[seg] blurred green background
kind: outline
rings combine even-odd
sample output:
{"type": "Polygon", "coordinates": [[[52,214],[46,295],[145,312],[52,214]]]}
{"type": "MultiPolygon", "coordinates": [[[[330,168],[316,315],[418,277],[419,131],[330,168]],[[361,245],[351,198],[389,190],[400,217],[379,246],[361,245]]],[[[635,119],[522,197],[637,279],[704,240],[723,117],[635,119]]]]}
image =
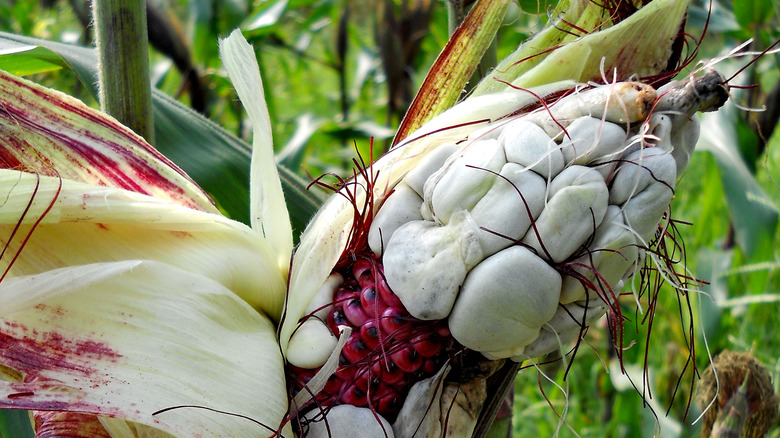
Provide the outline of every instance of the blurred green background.
{"type": "MultiPolygon", "coordinates": [[[[732,99],[744,107],[767,108],[762,112],[749,112],[733,107],[709,117],[703,124],[702,141],[676,191],[672,209],[685,248],[689,274],[708,283],[684,297],[665,285],[659,293],[650,342],[646,342],[648,325],[635,310],[632,296],[625,301],[625,366],[638,391],[621,375],[604,323],[591,329],[565,379],[566,364],[558,362],[541,367],[552,383],[532,367],[521,371],[516,381],[511,436],[612,437],[686,437],[699,435],[699,405],[691,399],[691,382],[709,363],[708,355],[727,349],[752,352],[773,378],[776,393],[780,371],[780,254],[778,247],[780,202],[780,135],[775,128],[780,112],[780,56],[770,53],[740,73],[731,83],[758,87],[734,91],[732,99]],[[696,364],[687,362],[691,351],[686,308],[678,300],[689,301],[694,310],[696,364]]],[[[428,69],[448,39],[448,10],[442,0],[274,0],[268,1],[148,0],[152,81],[157,89],[225,128],[216,138],[192,135],[174,118],[157,117],[157,146],[209,191],[226,214],[245,221],[246,199],[234,193],[247,193],[249,123],[218,59],[217,39],[239,26],[255,48],[264,79],[279,164],[289,170],[289,183],[300,187],[326,172],[348,177],[356,151],[369,158],[372,137],[375,157],[385,149],[428,69]]],[[[78,63],[83,54],[76,47],[94,44],[89,4],[79,0],[0,0],[0,31],[68,45],[17,54],[8,47],[19,38],[4,35],[0,45],[0,68],[37,72],[29,78],[97,106],[94,87],[78,63]]],[[[780,37],[780,16],[776,0],[694,1],[686,28],[692,44],[708,29],[699,46],[698,60],[723,56],[742,42],[753,40],[744,50],[763,50],[780,37]]],[[[532,0],[513,3],[495,40],[499,60],[548,22],[547,10],[557,2],[532,0]]],[[[315,190],[291,203],[298,234],[325,194],[315,190]]],[[[27,434],[24,413],[0,413],[0,436],[10,438],[27,434]]],[[[752,56],[727,58],[715,66],[728,76],[752,60],[752,56]]],[[[768,436],[780,437],[777,426],[768,436]]]]}

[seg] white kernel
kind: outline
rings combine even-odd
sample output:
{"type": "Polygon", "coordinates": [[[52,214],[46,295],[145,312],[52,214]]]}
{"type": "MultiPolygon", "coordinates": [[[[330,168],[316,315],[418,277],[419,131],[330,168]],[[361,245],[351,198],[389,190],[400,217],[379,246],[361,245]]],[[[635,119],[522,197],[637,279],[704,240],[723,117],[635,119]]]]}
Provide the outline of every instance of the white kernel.
{"type": "Polygon", "coordinates": [[[305,315],[312,315],[322,320],[326,320],[328,314],[333,308],[332,304],[335,290],[343,283],[343,277],[335,272],[329,276],[310,301],[305,310],[305,315]]]}
{"type": "Polygon", "coordinates": [[[338,339],[331,333],[329,328],[321,320],[314,318],[309,318],[299,326],[292,336],[289,342],[286,359],[291,364],[298,367],[309,369],[313,369],[323,365],[327,360],[331,353],[337,345],[338,339]]]}

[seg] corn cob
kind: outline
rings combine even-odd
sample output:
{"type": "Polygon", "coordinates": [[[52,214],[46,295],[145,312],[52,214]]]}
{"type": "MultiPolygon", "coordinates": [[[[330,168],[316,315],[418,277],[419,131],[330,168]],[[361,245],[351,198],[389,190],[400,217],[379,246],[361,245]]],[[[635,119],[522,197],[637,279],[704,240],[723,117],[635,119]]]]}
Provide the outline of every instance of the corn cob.
{"type": "MultiPolygon", "coordinates": [[[[445,122],[460,123],[469,111],[457,106],[411,137],[435,143],[437,134],[445,138],[392,188],[375,213],[369,211],[361,225],[369,230],[357,233],[328,280],[309,305],[298,331],[291,337],[288,356],[291,393],[300,395],[292,408],[309,412],[299,427],[303,434],[331,407],[346,404],[370,409],[385,421],[397,421],[393,428],[403,437],[409,409],[395,420],[404,403],[419,404],[421,396],[432,407],[439,388],[428,379],[472,350],[491,360],[507,358],[520,361],[546,354],[575,339],[585,328],[615,306],[619,289],[643,267],[645,255],[664,231],[658,225],[668,210],[677,177],[684,168],[699,136],[696,112],[717,109],[729,96],[720,74],[713,71],[688,81],[671,83],[658,90],[637,81],[580,88],[546,106],[514,115],[503,106],[511,96],[493,96],[501,110],[487,117],[493,121],[454,139],[445,122]],[[308,385],[317,374],[330,374],[326,384],[308,385]],[[332,351],[338,352],[338,366],[333,369],[332,351]],[[310,391],[310,402],[299,397],[310,391]]],[[[472,120],[487,118],[471,113],[472,120]]],[[[340,421],[326,416],[337,427],[340,421]]]]}

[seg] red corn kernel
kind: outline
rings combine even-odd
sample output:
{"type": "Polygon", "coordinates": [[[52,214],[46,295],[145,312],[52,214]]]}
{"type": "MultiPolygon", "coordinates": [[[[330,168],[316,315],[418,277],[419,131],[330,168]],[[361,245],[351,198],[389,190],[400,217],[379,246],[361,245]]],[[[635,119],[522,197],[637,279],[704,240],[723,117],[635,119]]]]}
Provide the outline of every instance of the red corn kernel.
{"type": "Polygon", "coordinates": [[[426,374],[433,374],[437,372],[438,371],[438,367],[436,361],[432,359],[428,358],[423,361],[420,371],[426,374]]]}
{"type": "Polygon", "coordinates": [[[373,374],[368,366],[365,366],[357,371],[355,379],[355,386],[363,391],[368,392],[370,386],[372,393],[380,382],[377,376],[373,374]]]}
{"type": "Polygon", "coordinates": [[[329,377],[321,393],[334,393],[338,391],[344,382],[334,374],[329,377]]]}
{"type": "Polygon", "coordinates": [[[327,323],[331,331],[335,334],[339,334],[340,332],[339,326],[344,326],[348,325],[348,321],[342,309],[335,309],[329,313],[327,323]]]}
{"type": "Polygon", "coordinates": [[[392,387],[382,384],[379,385],[376,396],[372,397],[372,400],[376,400],[375,408],[380,412],[383,412],[393,414],[397,413],[402,408],[403,398],[392,387]]]}
{"type": "Polygon", "coordinates": [[[373,266],[371,262],[365,259],[359,258],[355,263],[352,269],[353,274],[354,278],[360,281],[361,277],[368,277],[373,278],[372,270],[373,266]]]}
{"type": "Polygon", "coordinates": [[[366,356],[370,351],[359,337],[353,335],[345,344],[341,353],[351,364],[356,364],[365,359],[366,356]]]}
{"type": "Polygon", "coordinates": [[[393,306],[387,308],[382,314],[380,321],[381,326],[389,336],[396,337],[397,333],[401,329],[405,327],[405,323],[408,319],[408,313],[402,308],[393,306]]]}
{"type": "Polygon", "coordinates": [[[355,327],[358,327],[364,323],[369,317],[363,310],[360,299],[356,297],[348,301],[345,305],[343,310],[347,320],[355,327]]]}
{"type": "Polygon", "coordinates": [[[333,374],[342,380],[350,380],[354,375],[355,367],[351,365],[350,361],[342,353],[339,357],[339,366],[333,374]]]}
{"type": "Polygon", "coordinates": [[[426,333],[412,337],[410,343],[417,353],[424,358],[430,358],[435,356],[441,352],[442,346],[437,337],[432,333],[426,333]]]}
{"type": "Polygon", "coordinates": [[[388,306],[392,306],[403,307],[402,303],[398,297],[390,288],[382,276],[378,276],[375,281],[376,285],[376,289],[378,293],[381,298],[388,306]]]}
{"type": "Polygon", "coordinates": [[[340,398],[343,403],[350,404],[357,407],[363,407],[367,405],[366,393],[358,388],[353,384],[349,382],[344,382],[341,389],[341,396],[340,398]]]}
{"type": "Polygon", "coordinates": [[[379,336],[379,329],[378,324],[376,319],[368,319],[360,328],[360,337],[365,345],[370,350],[375,350],[378,345],[380,341],[379,336]]]}
{"type": "Polygon", "coordinates": [[[346,285],[342,285],[342,287],[339,287],[334,294],[334,306],[338,309],[342,308],[344,304],[357,295],[354,288],[346,287],[346,285]]]}
{"type": "Polygon", "coordinates": [[[361,290],[360,297],[360,301],[364,312],[371,317],[379,317],[387,306],[377,294],[375,288],[371,287],[365,287],[361,290]]]}
{"type": "Polygon", "coordinates": [[[373,374],[378,376],[381,382],[391,385],[394,385],[398,383],[403,379],[405,372],[399,368],[390,360],[381,359],[371,365],[371,370],[373,374]]]}
{"type": "Polygon", "coordinates": [[[417,351],[410,347],[405,347],[391,354],[390,356],[392,360],[398,367],[400,369],[407,373],[412,373],[416,371],[421,367],[423,359],[417,352],[417,351]]]}

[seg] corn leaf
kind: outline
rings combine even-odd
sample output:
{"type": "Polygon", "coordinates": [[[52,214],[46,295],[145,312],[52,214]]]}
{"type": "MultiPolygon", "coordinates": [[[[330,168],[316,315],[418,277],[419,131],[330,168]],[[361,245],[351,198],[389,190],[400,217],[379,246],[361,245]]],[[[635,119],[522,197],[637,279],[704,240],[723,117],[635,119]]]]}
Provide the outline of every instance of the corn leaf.
{"type": "Polygon", "coordinates": [[[13,74],[20,76],[62,69],[63,65],[61,58],[49,50],[38,46],[11,42],[0,50],[0,69],[5,70],[13,74]]]}
{"type": "Polygon", "coordinates": [[[690,0],[655,0],[622,21],[614,25],[601,3],[579,0],[562,1],[556,10],[556,21],[506,58],[474,89],[474,96],[505,90],[510,82],[515,87],[530,87],[562,80],[572,80],[583,82],[594,80],[601,81],[602,67],[607,80],[611,80],[613,69],[617,70],[617,78],[626,78],[632,75],[643,76],[659,74],[665,68],[672,53],[673,42],[679,34],[690,0]],[[580,37],[583,30],[591,32],[580,37]]]}
{"type": "Polygon", "coordinates": [[[23,381],[0,381],[0,406],[34,410],[55,410],[60,407],[137,422],[145,429],[160,429],[178,436],[204,436],[223,437],[264,435],[278,427],[287,408],[282,358],[276,345],[273,323],[223,286],[206,278],[162,263],[129,260],[120,262],[85,265],[5,280],[0,291],[4,305],[0,316],[17,324],[3,324],[0,335],[10,350],[0,358],[0,369],[24,371],[28,378],[23,381]],[[160,409],[194,404],[205,408],[195,412],[184,407],[154,414],[160,409]],[[208,408],[236,414],[209,412],[208,408]]]}
{"type": "MultiPolygon", "coordinates": [[[[207,192],[214,198],[219,208],[233,219],[249,224],[249,167],[251,152],[249,145],[211,121],[161,92],[154,91],[155,147],[183,169],[207,192]]],[[[74,71],[82,83],[97,97],[97,60],[95,52],[91,49],[0,32],[0,69],[25,59],[34,65],[37,59],[59,59],[61,63],[74,71]],[[2,51],[13,48],[19,49],[20,44],[37,47],[33,50],[14,53],[8,64],[2,51]]],[[[288,169],[279,166],[280,176],[290,212],[291,221],[296,235],[303,229],[322,201],[321,195],[306,190],[307,182],[288,169]]]]}
{"type": "Polygon", "coordinates": [[[34,435],[30,425],[29,416],[26,411],[14,410],[8,410],[0,409],[0,437],[6,437],[29,438],[33,437],[34,435]]]}
{"type": "Polygon", "coordinates": [[[736,241],[749,260],[761,254],[770,255],[774,244],[774,231],[778,224],[778,203],[770,199],[761,188],[741,157],[737,147],[738,142],[734,122],[735,118],[733,106],[730,105],[716,113],[708,113],[703,117],[699,148],[712,153],[719,170],[735,232],[736,241]]]}
{"type": "Polygon", "coordinates": [[[461,25],[453,34],[428,73],[421,88],[404,118],[393,141],[393,145],[399,142],[426,122],[450,107],[457,101],[465,85],[479,64],[484,53],[492,42],[509,4],[509,0],[481,0],[475,5],[461,25]]]}

